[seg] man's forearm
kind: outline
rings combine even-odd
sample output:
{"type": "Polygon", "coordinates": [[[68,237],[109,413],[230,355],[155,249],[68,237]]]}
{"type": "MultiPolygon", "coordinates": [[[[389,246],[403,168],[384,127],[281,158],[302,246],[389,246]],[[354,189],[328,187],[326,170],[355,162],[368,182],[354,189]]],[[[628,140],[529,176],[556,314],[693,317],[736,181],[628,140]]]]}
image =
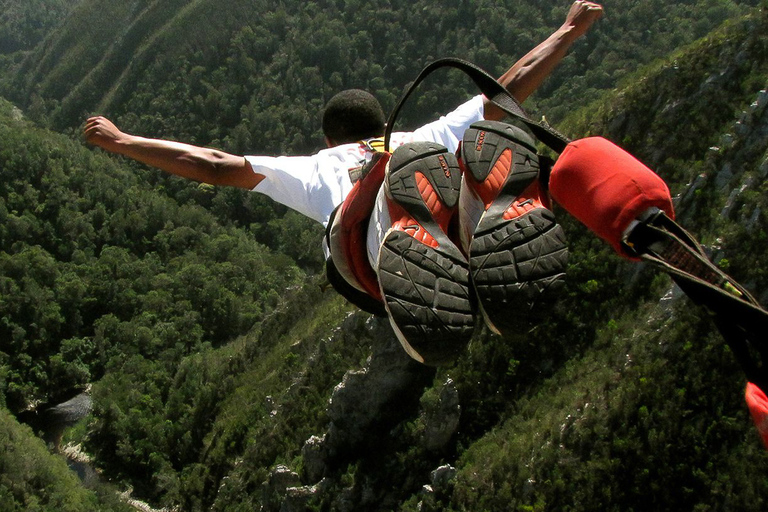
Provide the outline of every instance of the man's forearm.
{"type": "Polygon", "coordinates": [[[129,136],[112,150],[135,160],[170,173],[186,178],[215,185],[219,184],[220,172],[216,165],[217,157],[222,162],[226,161],[225,154],[211,149],[202,148],[179,142],[133,136],[129,136]]]}
{"type": "Polygon", "coordinates": [[[552,34],[543,42],[515,63],[499,80],[518,101],[522,103],[536,90],[562,60],[577,37],[574,28],[563,26],[552,34]]]}
{"type": "MultiPolygon", "coordinates": [[[[602,14],[603,10],[599,4],[582,0],[576,0],[572,5],[562,26],[541,43],[514,64],[510,69],[499,78],[499,82],[521,103],[531,95],[551,73],[565,56],[573,43],[582,35],[588,31],[591,26],[602,14]]],[[[500,119],[505,116],[504,112],[490,102],[486,102],[485,109],[485,119],[500,119]]]]}

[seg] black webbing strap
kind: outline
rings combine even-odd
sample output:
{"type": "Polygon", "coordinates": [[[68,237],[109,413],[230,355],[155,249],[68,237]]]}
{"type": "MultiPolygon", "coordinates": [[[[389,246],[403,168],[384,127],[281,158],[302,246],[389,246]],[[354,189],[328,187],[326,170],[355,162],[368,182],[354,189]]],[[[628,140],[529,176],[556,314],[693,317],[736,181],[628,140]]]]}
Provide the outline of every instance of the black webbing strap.
{"type": "Polygon", "coordinates": [[[444,58],[433,62],[425,67],[416,79],[407,89],[391,113],[387,122],[385,134],[385,148],[388,152],[390,140],[396,118],[405,102],[418,85],[430,74],[437,69],[445,67],[451,67],[461,70],[470,77],[484,95],[494,104],[509,115],[522,121],[533,133],[536,137],[553,150],[559,154],[570,141],[564,136],[548,126],[531,120],[515,98],[497,81],[491,76],[480,68],[469,62],[454,58],[444,58]]]}
{"type": "Polygon", "coordinates": [[[746,289],[722,271],[709,260],[701,247],[690,234],[663,213],[658,212],[635,227],[627,240],[632,248],[641,259],[667,272],[684,292],[696,303],[705,307],[712,314],[715,324],[723,337],[729,345],[749,380],[763,389],[768,389],[768,345],[765,340],[768,329],[768,313],[746,289]]]}

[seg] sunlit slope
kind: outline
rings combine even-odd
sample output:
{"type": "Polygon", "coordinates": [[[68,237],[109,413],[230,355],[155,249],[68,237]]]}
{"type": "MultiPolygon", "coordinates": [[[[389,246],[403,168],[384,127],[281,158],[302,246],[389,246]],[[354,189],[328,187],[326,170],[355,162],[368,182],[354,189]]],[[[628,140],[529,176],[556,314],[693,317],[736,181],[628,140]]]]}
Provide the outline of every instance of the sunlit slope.
{"type": "MultiPolygon", "coordinates": [[[[203,142],[216,142],[232,150],[309,151],[319,142],[318,114],[328,97],[344,87],[361,87],[373,91],[388,110],[405,86],[427,62],[450,55],[472,61],[498,75],[563,22],[569,1],[557,0],[509,5],[484,0],[447,6],[434,0],[396,1],[371,5],[350,0],[333,2],[289,2],[188,0],[108,2],[82,0],[60,26],[11,70],[4,95],[25,107],[34,105],[39,117],[58,129],[78,126],[85,114],[96,111],[125,119],[127,127],[203,142]]],[[[573,110],[569,105],[612,87],[630,71],[680,45],[692,41],[757,4],[758,0],[722,3],[709,0],[668,2],[618,0],[606,3],[606,15],[577,46],[539,93],[551,120],[573,110]]],[[[404,124],[427,118],[466,97],[468,83],[459,73],[446,73],[429,84],[429,90],[405,110],[404,124]]]]}
{"type": "Polygon", "coordinates": [[[148,64],[158,59],[171,62],[180,56],[219,46],[231,36],[231,28],[236,21],[251,18],[259,2],[232,1],[224,8],[217,2],[206,0],[187,1],[183,0],[104,2],[84,0],[69,16],[64,24],[49,38],[25,59],[16,84],[19,90],[31,91],[48,101],[55,100],[60,104],[62,116],[73,115],[109,102],[115,87],[123,81],[128,84],[137,83],[148,64]]]}

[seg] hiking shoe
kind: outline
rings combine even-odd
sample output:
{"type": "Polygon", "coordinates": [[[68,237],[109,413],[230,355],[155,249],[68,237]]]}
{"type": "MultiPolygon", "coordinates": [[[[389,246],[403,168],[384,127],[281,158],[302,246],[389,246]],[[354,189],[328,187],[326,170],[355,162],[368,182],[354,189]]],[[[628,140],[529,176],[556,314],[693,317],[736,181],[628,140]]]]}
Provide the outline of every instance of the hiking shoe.
{"type": "Polygon", "coordinates": [[[404,349],[413,358],[428,365],[438,365],[452,362],[465,347],[474,330],[474,317],[469,282],[468,260],[446,233],[456,208],[461,184],[461,174],[456,157],[441,145],[429,141],[404,144],[395,150],[387,167],[384,184],[391,221],[391,227],[386,234],[380,248],[377,270],[380,287],[391,324],[404,349]]]}
{"type": "Polygon", "coordinates": [[[540,190],[538,158],[533,138],[519,127],[495,121],[480,121],[472,125],[463,136],[460,165],[464,171],[461,211],[461,239],[469,258],[472,281],[482,316],[491,330],[498,333],[518,328],[539,310],[537,305],[562,287],[567,263],[567,248],[563,230],[556,222],[545,193],[540,190]]]}

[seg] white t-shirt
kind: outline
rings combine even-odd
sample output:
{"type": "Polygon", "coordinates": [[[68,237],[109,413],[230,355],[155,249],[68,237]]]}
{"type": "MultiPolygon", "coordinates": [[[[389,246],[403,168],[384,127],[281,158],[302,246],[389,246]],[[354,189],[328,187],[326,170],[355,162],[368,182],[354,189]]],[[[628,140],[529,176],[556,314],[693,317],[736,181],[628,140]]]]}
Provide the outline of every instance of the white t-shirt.
{"type": "MultiPolygon", "coordinates": [[[[349,171],[360,167],[372,158],[373,153],[364,144],[352,143],[322,150],[312,156],[245,156],[255,173],[266,176],[253,190],[269,197],[326,226],[333,211],[346,197],[352,189],[349,171]]],[[[411,132],[399,132],[392,134],[391,149],[411,141],[430,141],[445,145],[451,153],[456,151],[466,129],[473,123],[484,118],[483,96],[476,96],[450,113],[411,132]]]]}

